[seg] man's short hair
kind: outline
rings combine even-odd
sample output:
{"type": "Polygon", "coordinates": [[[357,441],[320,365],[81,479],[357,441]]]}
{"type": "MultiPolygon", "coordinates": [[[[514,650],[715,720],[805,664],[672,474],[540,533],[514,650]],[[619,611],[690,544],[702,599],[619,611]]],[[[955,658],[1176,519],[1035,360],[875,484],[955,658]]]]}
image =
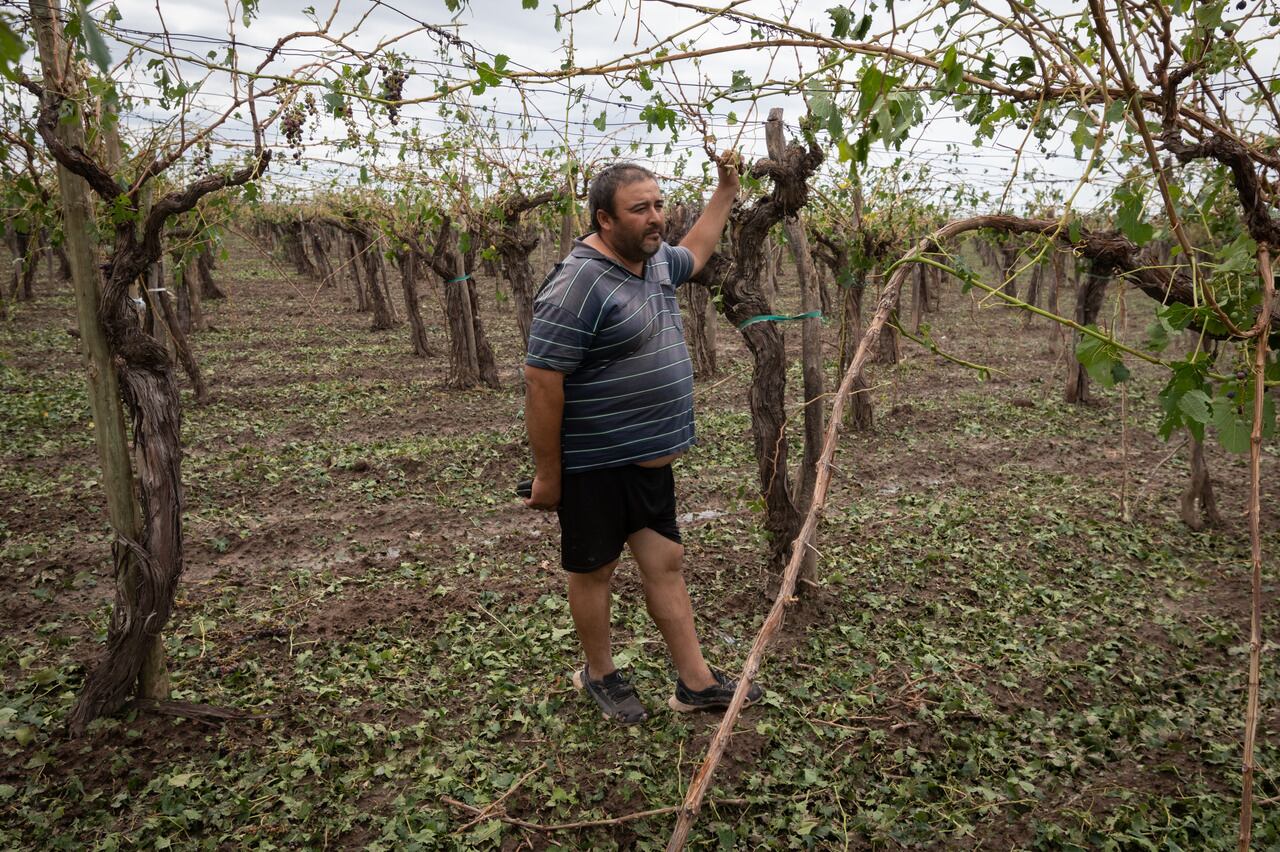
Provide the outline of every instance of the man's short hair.
{"type": "Polygon", "coordinates": [[[656,176],[649,169],[631,162],[618,162],[607,167],[593,178],[589,187],[588,195],[591,230],[596,232],[599,228],[597,213],[603,209],[616,217],[615,200],[617,188],[644,180],[656,180],[656,176]]]}

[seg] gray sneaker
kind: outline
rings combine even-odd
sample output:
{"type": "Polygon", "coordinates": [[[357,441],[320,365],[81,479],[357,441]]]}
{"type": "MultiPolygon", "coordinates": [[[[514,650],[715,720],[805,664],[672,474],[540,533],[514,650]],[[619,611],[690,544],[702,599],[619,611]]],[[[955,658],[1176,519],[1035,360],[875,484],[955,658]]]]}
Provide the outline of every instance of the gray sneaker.
{"type": "MultiPolygon", "coordinates": [[[[728,708],[738,685],[738,681],[715,669],[710,670],[717,683],[703,690],[697,691],[691,690],[678,678],[674,695],[668,701],[669,707],[678,712],[689,712],[697,710],[723,710],[728,708]]],[[[764,694],[764,690],[755,683],[749,687],[743,707],[749,706],[760,700],[764,694]]]]}
{"type": "Polygon", "coordinates": [[[592,680],[589,676],[587,665],[574,672],[572,678],[575,687],[588,693],[600,708],[605,718],[614,720],[622,724],[635,724],[648,719],[647,710],[638,698],[634,688],[621,671],[617,670],[605,676],[600,680],[592,680]]]}

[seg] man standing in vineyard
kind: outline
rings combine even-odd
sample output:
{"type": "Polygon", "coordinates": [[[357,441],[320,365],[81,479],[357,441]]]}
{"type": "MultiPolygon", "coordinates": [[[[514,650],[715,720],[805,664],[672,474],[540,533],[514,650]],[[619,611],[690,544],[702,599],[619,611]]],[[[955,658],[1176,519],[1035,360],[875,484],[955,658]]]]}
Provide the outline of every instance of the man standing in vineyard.
{"type": "MultiPolygon", "coordinates": [[[[652,172],[632,163],[618,163],[597,174],[588,190],[592,230],[552,272],[536,298],[526,364],[526,423],[537,470],[528,507],[558,511],[571,614],[587,661],[573,676],[575,686],[591,695],[606,716],[628,725],[646,719],[648,714],[625,675],[614,666],[610,640],[610,582],[625,543],[640,569],[648,612],[664,636],[678,676],[670,706],[677,711],[727,708],[738,684],[705,663],[695,629],[693,612],[682,571],[684,552],[676,519],[672,461],[694,443],[692,368],[679,315],[675,288],[699,271],[715,250],[739,188],[738,161],[727,156],[718,163],[718,185],[700,218],[677,247],[666,244],[662,193],[652,172]]],[[[762,691],[753,685],[747,702],[759,700],[762,691]]]]}

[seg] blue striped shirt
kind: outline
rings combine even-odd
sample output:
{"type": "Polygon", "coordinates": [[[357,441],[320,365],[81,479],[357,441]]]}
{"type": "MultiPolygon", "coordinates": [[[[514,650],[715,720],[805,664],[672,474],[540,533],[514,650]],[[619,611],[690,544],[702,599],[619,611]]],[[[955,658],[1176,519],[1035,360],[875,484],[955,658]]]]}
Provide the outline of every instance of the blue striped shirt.
{"type": "Polygon", "coordinates": [[[645,263],[643,280],[578,239],[569,256],[555,267],[536,296],[526,364],[564,373],[565,404],[561,435],[562,466],[565,473],[614,467],[682,451],[694,442],[692,366],[685,343],[675,288],[693,274],[693,255],[686,249],[663,242],[657,253],[645,263]]]}

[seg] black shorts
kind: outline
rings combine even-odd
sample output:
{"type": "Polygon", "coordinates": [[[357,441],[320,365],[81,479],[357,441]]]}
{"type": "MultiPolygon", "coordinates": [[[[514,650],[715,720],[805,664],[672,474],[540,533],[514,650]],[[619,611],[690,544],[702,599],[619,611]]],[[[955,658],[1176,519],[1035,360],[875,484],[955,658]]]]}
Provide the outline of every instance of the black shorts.
{"type": "Polygon", "coordinates": [[[561,529],[562,566],[565,570],[576,573],[586,573],[597,570],[618,558],[628,537],[641,529],[648,528],[678,543],[681,539],[677,523],[673,473],[670,465],[654,468],[626,465],[619,467],[564,474],[558,515],[561,529]]]}

